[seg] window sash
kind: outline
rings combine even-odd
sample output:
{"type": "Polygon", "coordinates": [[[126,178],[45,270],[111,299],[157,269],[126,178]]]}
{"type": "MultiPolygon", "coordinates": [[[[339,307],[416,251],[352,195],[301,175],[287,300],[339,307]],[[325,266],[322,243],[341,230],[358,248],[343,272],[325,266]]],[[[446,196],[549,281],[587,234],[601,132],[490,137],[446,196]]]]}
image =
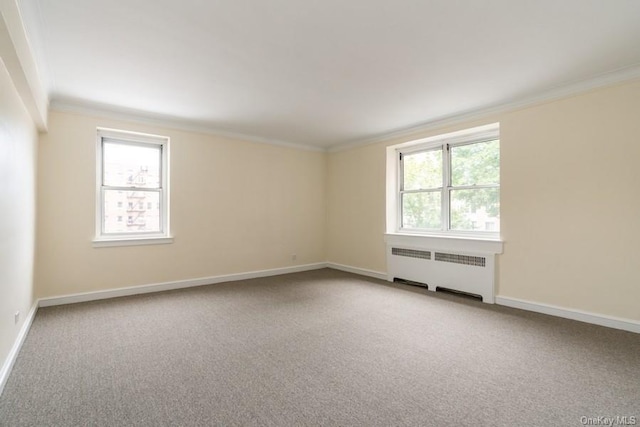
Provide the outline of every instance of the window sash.
{"type": "MultiPolygon", "coordinates": [[[[486,230],[473,226],[470,228],[460,228],[455,226],[454,219],[454,199],[455,201],[454,192],[481,193],[485,193],[485,197],[493,195],[491,193],[487,194],[484,190],[497,190],[496,195],[498,198],[498,209],[499,207],[499,193],[500,187],[497,185],[486,185],[482,186],[467,186],[467,188],[461,188],[453,187],[448,189],[450,211],[449,209],[449,230],[456,232],[464,232],[481,233],[498,232],[498,229],[492,230],[486,230]]],[[[473,215],[476,217],[472,219],[466,218],[473,224],[480,220],[477,215],[482,211],[476,210],[473,215]]],[[[494,217],[489,216],[484,217],[485,225],[493,221],[485,221],[494,217]]],[[[491,207],[491,203],[484,205],[485,208],[491,207]]],[[[487,214],[487,210],[483,210],[487,214]]],[[[462,201],[459,198],[458,201],[462,201]]]]}
{"type": "Polygon", "coordinates": [[[399,228],[405,230],[430,232],[435,231],[456,233],[456,232],[494,235],[499,233],[499,231],[460,230],[453,229],[451,225],[451,192],[457,190],[470,190],[494,188],[500,189],[500,183],[472,185],[464,185],[452,186],[452,158],[451,149],[455,147],[491,142],[500,139],[495,135],[487,136],[469,139],[452,143],[445,141],[438,141],[437,143],[415,147],[405,150],[398,150],[399,167],[398,168],[398,208],[399,228]],[[442,180],[443,186],[434,188],[406,190],[404,188],[405,173],[404,162],[406,156],[434,150],[442,150],[442,180]],[[404,194],[421,193],[426,192],[441,192],[441,229],[418,228],[405,227],[405,215],[403,207],[404,194]]]}
{"type": "MultiPolygon", "coordinates": [[[[452,144],[445,144],[447,153],[447,159],[449,170],[448,181],[448,185],[453,188],[474,187],[473,185],[453,185],[453,153],[454,149],[461,147],[498,141],[499,146],[499,138],[495,137],[490,137],[488,138],[483,138],[475,139],[470,141],[460,142],[452,144]]],[[[485,185],[500,185],[498,176],[498,182],[487,182],[480,184],[475,185],[478,187],[485,185]]]]}
{"type": "MultiPolygon", "coordinates": [[[[151,236],[165,233],[164,227],[165,221],[164,222],[165,210],[163,209],[164,191],[162,188],[154,188],[150,189],[142,188],[123,187],[101,186],[100,203],[100,209],[102,210],[100,214],[101,227],[101,235],[111,237],[144,236],[151,236]],[[106,232],[105,197],[107,191],[143,192],[158,194],[159,205],[158,209],[159,213],[159,230],[141,231],[113,232],[106,232]]],[[[126,205],[125,209],[129,211],[133,211],[135,206],[130,207],[126,205]]]]}
{"type": "Polygon", "coordinates": [[[412,190],[401,192],[400,196],[400,200],[399,204],[400,210],[401,227],[405,229],[416,230],[427,230],[434,231],[441,230],[443,226],[442,215],[440,215],[440,228],[412,227],[405,225],[406,223],[404,208],[405,196],[409,195],[420,194],[438,194],[440,197],[440,205],[442,205],[442,189],[430,189],[428,190],[412,190]]]}
{"type": "Polygon", "coordinates": [[[101,179],[101,185],[103,186],[118,187],[119,186],[105,184],[106,178],[107,167],[105,163],[105,144],[118,145],[129,147],[152,148],[158,150],[158,185],[149,187],[150,186],[125,185],[120,187],[145,189],[156,188],[162,188],[163,186],[164,164],[163,166],[164,148],[163,144],[133,141],[129,141],[122,139],[118,139],[106,137],[101,138],[101,164],[102,168],[101,179]]]}
{"type": "MultiPolygon", "coordinates": [[[[97,154],[97,171],[96,242],[105,241],[125,241],[130,239],[153,238],[165,238],[169,236],[168,163],[168,147],[169,139],[165,137],[98,128],[97,154]],[[158,149],[158,184],[151,186],[129,185],[105,185],[105,175],[107,171],[105,163],[104,144],[119,144],[131,147],[141,147],[158,149]],[[158,230],[143,230],[107,232],[106,227],[106,205],[105,194],[110,191],[120,191],[130,193],[136,192],[157,194],[158,230]]],[[[130,208],[123,204],[124,209],[130,208]]],[[[125,218],[123,222],[128,222],[125,218]]]]}
{"type": "Polygon", "coordinates": [[[441,189],[444,184],[444,176],[443,161],[445,157],[442,147],[436,147],[432,148],[424,149],[421,150],[404,153],[401,154],[402,158],[402,162],[403,168],[401,176],[400,185],[401,191],[418,191],[441,189]],[[406,179],[404,171],[404,167],[407,157],[414,156],[424,153],[429,153],[431,152],[438,153],[440,156],[440,167],[443,173],[439,183],[440,185],[433,187],[426,187],[414,188],[406,190],[406,179]]]}

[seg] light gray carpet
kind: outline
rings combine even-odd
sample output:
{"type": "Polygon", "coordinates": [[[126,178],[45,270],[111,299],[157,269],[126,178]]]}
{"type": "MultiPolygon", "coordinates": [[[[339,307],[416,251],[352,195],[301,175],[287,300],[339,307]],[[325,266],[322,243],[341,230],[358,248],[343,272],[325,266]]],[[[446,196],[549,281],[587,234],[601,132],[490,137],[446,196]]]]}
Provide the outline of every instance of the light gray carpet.
{"type": "Polygon", "coordinates": [[[586,417],[636,416],[640,425],[640,335],[481,303],[458,296],[429,293],[423,289],[374,280],[332,270],[303,273],[88,303],[40,309],[0,400],[0,424],[4,426],[241,425],[291,426],[312,425],[343,426],[581,426],[586,417]]]}

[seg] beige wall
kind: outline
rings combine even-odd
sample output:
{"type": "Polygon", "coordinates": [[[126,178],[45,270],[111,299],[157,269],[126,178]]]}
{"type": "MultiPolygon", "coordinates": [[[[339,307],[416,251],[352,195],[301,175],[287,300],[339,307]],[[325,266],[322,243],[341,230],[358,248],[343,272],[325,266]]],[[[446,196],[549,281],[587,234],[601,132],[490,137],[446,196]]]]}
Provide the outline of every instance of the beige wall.
{"type": "Polygon", "coordinates": [[[41,297],[219,275],[327,261],[380,272],[386,271],[384,239],[385,215],[385,148],[392,144],[498,121],[501,126],[502,174],[502,233],[506,249],[499,259],[498,295],[640,321],[639,292],[640,263],[634,262],[634,241],[640,237],[640,200],[636,195],[640,177],[636,163],[640,155],[640,82],[636,81],[532,107],[363,147],[328,154],[284,148],[67,113],[51,113],[49,133],[41,136],[39,161],[37,291],[41,297]],[[95,128],[100,126],[160,134],[171,136],[172,209],[173,244],[141,247],[93,248],[95,197],[95,128]]]}
{"type": "Polygon", "coordinates": [[[505,250],[500,260],[500,294],[513,297],[631,319],[640,320],[640,264],[637,260],[637,243],[640,238],[640,167],[640,82],[637,81],[506,115],[502,121],[502,219],[505,250]]]}
{"type": "Polygon", "coordinates": [[[325,192],[326,154],[322,153],[248,142],[67,113],[51,112],[49,119],[49,133],[41,135],[39,156],[38,233],[36,268],[37,297],[44,297],[229,274],[315,263],[325,261],[325,192]],[[92,248],[95,219],[95,153],[96,127],[105,127],[170,136],[171,210],[171,230],[176,240],[172,244],[162,245],[104,248],[92,248]],[[292,261],[292,254],[297,254],[297,261],[292,261]]]}
{"type": "Polygon", "coordinates": [[[327,170],[328,209],[327,222],[327,255],[330,262],[381,272],[386,271],[384,238],[385,228],[385,205],[386,153],[383,145],[371,145],[356,149],[329,154],[327,170]]]}
{"type": "Polygon", "coordinates": [[[2,61],[0,61],[0,365],[5,361],[13,345],[33,303],[33,268],[35,229],[35,174],[37,139],[37,133],[33,122],[21,100],[2,61]],[[14,324],[14,313],[20,311],[20,322],[14,324]]]}
{"type": "Polygon", "coordinates": [[[501,210],[502,236],[505,241],[504,254],[499,257],[498,295],[640,321],[640,264],[637,260],[637,243],[640,239],[640,166],[640,82],[636,81],[513,112],[418,134],[408,138],[328,154],[328,261],[382,272],[386,271],[383,239],[385,207],[385,146],[419,138],[499,121],[501,126],[501,210]]]}

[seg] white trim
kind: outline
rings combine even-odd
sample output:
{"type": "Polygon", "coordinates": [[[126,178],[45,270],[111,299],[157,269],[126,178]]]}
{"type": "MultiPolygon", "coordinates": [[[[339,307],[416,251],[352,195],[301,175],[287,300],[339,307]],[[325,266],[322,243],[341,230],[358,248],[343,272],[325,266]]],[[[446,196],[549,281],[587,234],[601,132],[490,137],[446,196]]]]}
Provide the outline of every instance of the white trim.
{"type": "MultiPolygon", "coordinates": [[[[450,167],[451,160],[449,148],[464,145],[499,139],[500,123],[496,122],[489,124],[419,139],[386,147],[386,229],[387,233],[433,236],[438,237],[453,236],[451,237],[487,240],[500,240],[499,231],[492,232],[484,231],[462,231],[450,229],[450,219],[451,191],[464,188],[464,186],[452,186],[450,167]],[[428,190],[415,190],[407,191],[403,189],[403,157],[415,153],[433,150],[439,150],[442,154],[442,186],[428,190]],[[428,191],[441,194],[441,230],[427,230],[403,228],[402,223],[403,217],[401,200],[404,194],[418,191],[428,191]]],[[[500,188],[500,183],[489,186],[470,186],[467,188],[500,188]]]]}
{"type": "Polygon", "coordinates": [[[444,144],[460,145],[464,143],[472,144],[476,141],[498,139],[500,135],[500,123],[497,122],[489,124],[475,127],[433,136],[396,144],[391,147],[398,151],[406,154],[415,151],[424,151],[442,146],[444,144]]]}
{"type": "Polygon", "coordinates": [[[169,142],[170,138],[167,136],[117,129],[101,127],[97,127],[98,135],[103,138],[117,140],[116,142],[122,141],[134,143],[142,143],[139,145],[154,144],[162,146],[169,142]]]}
{"type": "MultiPolygon", "coordinates": [[[[522,310],[529,311],[583,322],[597,325],[636,333],[640,333],[640,321],[593,313],[584,311],[528,301],[511,297],[495,296],[495,304],[522,310]]],[[[371,270],[329,262],[325,265],[330,268],[370,277],[382,280],[387,280],[387,274],[371,270]]]]}
{"type": "Polygon", "coordinates": [[[377,279],[383,280],[387,281],[387,273],[380,272],[372,270],[340,264],[328,262],[326,267],[333,269],[365,276],[371,277],[377,279]]]}
{"type": "MultiPolygon", "coordinates": [[[[34,302],[0,371],[0,396],[3,391],[21,348],[27,336],[39,307],[44,307],[98,300],[123,296],[164,291],[224,282],[240,280],[327,268],[348,272],[386,281],[388,274],[371,270],[329,262],[259,271],[164,283],[75,294],[57,297],[42,298],[34,302]]],[[[500,296],[496,296],[495,303],[503,306],[555,316],[631,332],[640,333],[640,321],[620,318],[523,300],[515,298],[500,296]]]]}
{"type": "Polygon", "coordinates": [[[204,123],[199,123],[174,117],[137,110],[97,104],[71,99],[53,99],[50,104],[50,110],[61,112],[87,115],[95,117],[150,125],[165,128],[198,133],[226,138],[301,150],[319,152],[326,152],[326,148],[261,137],[217,129],[204,123]]]}
{"type": "Polygon", "coordinates": [[[440,287],[480,295],[483,302],[493,304],[495,300],[495,255],[502,252],[502,242],[463,238],[416,236],[401,236],[393,234],[385,234],[388,281],[392,281],[397,278],[428,284],[428,290],[435,291],[440,287]],[[457,255],[470,256],[478,256],[483,259],[482,265],[462,265],[446,262],[438,262],[438,255],[440,251],[457,255]],[[418,259],[411,257],[397,256],[394,252],[394,248],[423,250],[428,252],[424,259],[418,259]]]}
{"type": "Polygon", "coordinates": [[[518,309],[535,312],[578,321],[602,326],[636,333],[640,333],[640,321],[593,313],[580,310],[567,308],[524,300],[510,297],[496,296],[495,301],[496,304],[518,309]]]}
{"type": "Polygon", "coordinates": [[[588,79],[567,83],[533,95],[494,105],[457,113],[432,119],[426,122],[405,127],[369,138],[351,140],[325,147],[290,142],[218,129],[206,124],[143,111],[93,103],[74,99],[65,98],[51,99],[50,110],[88,115],[104,118],[146,124],[179,130],[201,133],[220,137],[243,140],[249,142],[260,143],[302,150],[322,152],[337,152],[396,139],[409,138],[417,134],[476,120],[481,120],[491,116],[498,115],[584,93],[591,90],[626,82],[640,78],[640,64],[616,70],[588,79]]]}
{"type": "Polygon", "coordinates": [[[215,276],[200,278],[127,287],[72,294],[54,297],[43,298],[39,300],[39,306],[44,307],[84,302],[127,296],[141,294],[158,292],[213,284],[286,274],[326,268],[327,263],[317,263],[297,266],[255,271],[249,272],[215,276]]]}
{"type": "Polygon", "coordinates": [[[137,237],[135,238],[125,238],[103,239],[96,239],[92,241],[92,245],[94,248],[111,247],[131,246],[146,245],[169,244],[173,243],[173,237],[169,236],[170,237],[155,237],[141,238],[137,237]]]}
{"type": "Polygon", "coordinates": [[[16,360],[34,319],[39,306],[37,301],[35,301],[32,306],[17,336],[13,346],[7,356],[0,372],[0,394],[1,396],[5,386],[16,360]]]}
{"type": "Polygon", "coordinates": [[[124,246],[172,243],[170,231],[170,137],[101,127],[97,127],[96,138],[96,195],[95,232],[94,247],[113,246],[124,246]],[[160,216],[160,231],[151,233],[134,233],[104,234],[104,213],[103,209],[105,190],[116,190],[125,191],[155,191],[159,192],[160,216]],[[160,154],[160,187],[151,189],[133,187],[129,188],[104,185],[103,179],[104,163],[103,152],[105,143],[114,143],[131,146],[157,147],[160,154]]]}
{"type": "Polygon", "coordinates": [[[386,233],[384,239],[387,245],[396,245],[404,248],[437,250],[484,254],[501,254],[503,251],[503,242],[497,239],[464,237],[451,235],[442,236],[390,233],[386,233]]]}
{"type": "Polygon", "coordinates": [[[640,63],[635,65],[616,70],[588,79],[567,83],[536,94],[496,105],[483,107],[436,118],[420,124],[406,127],[369,138],[357,139],[334,145],[328,148],[328,152],[337,152],[368,145],[404,138],[410,138],[414,135],[436,130],[445,127],[484,119],[490,116],[507,113],[545,103],[554,101],[588,92],[588,91],[634,80],[640,78],[640,63]]]}
{"type": "Polygon", "coordinates": [[[124,296],[165,291],[205,285],[264,277],[321,269],[327,267],[327,263],[319,263],[265,270],[195,279],[154,284],[74,294],[56,297],[42,298],[35,301],[30,310],[0,371],[0,396],[3,391],[10,374],[39,307],[45,307],[106,299],[124,296]]]}

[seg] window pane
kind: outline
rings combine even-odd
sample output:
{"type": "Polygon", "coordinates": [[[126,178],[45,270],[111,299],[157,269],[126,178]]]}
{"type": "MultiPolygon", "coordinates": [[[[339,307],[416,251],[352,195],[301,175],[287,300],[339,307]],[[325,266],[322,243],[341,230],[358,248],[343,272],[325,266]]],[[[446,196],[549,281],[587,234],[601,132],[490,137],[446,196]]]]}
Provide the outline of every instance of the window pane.
{"type": "Polygon", "coordinates": [[[451,229],[454,230],[496,231],[500,231],[499,204],[499,188],[485,188],[481,189],[450,190],[451,203],[450,214],[451,229]]]}
{"type": "Polygon", "coordinates": [[[484,142],[460,146],[454,146],[450,148],[451,156],[451,186],[464,186],[490,184],[499,184],[499,168],[500,164],[499,149],[499,140],[484,142]]]}
{"type": "Polygon", "coordinates": [[[160,212],[159,208],[160,192],[139,190],[133,191],[104,190],[104,234],[120,233],[160,232],[160,212]]]}
{"type": "Polygon", "coordinates": [[[404,228],[437,229],[441,229],[441,192],[410,193],[402,195],[402,224],[404,228]]]}
{"type": "Polygon", "coordinates": [[[442,153],[442,149],[433,150],[403,155],[404,190],[434,189],[442,187],[443,174],[442,153]]]}
{"type": "Polygon", "coordinates": [[[153,145],[135,145],[105,141],[103,144],[103,155],[104,161],[103,165],[104,185],[111,186],[129,187],[160,188],[161,147],[153,145]]]}

